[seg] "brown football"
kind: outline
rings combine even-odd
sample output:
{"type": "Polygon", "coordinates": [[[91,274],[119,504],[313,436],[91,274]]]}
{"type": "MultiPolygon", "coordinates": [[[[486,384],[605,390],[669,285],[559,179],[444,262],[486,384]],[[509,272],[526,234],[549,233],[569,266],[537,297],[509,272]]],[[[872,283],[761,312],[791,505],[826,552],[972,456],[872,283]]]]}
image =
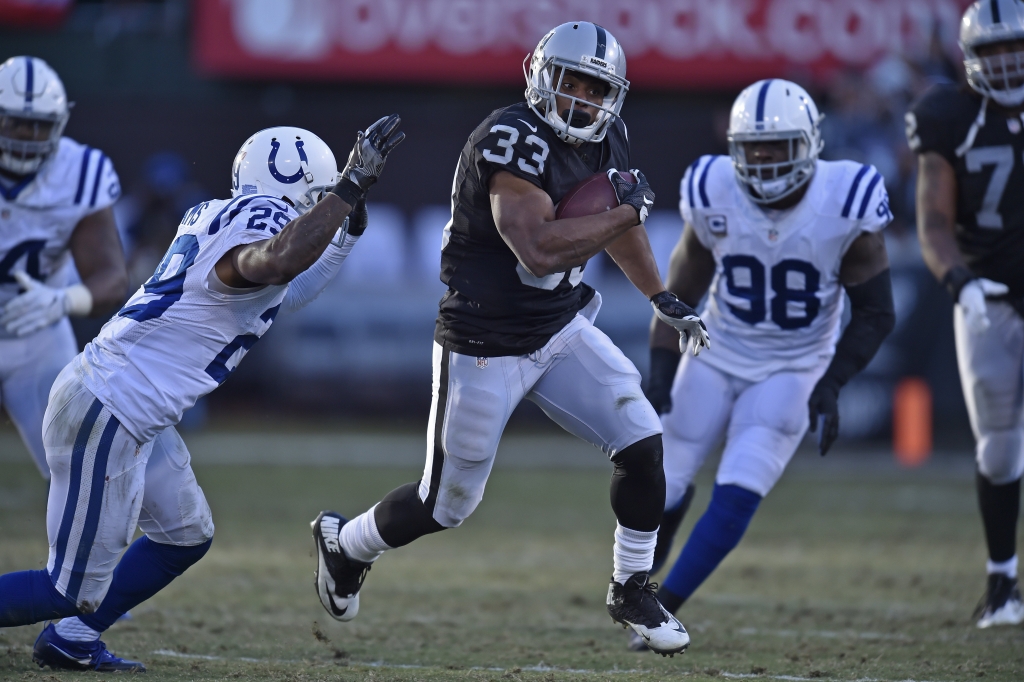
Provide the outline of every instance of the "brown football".
{"type": "MultiPolygon", "coordinates": [[[[593,215],[610,210],[620,205],[613,187],[606,173],[598,173],[584,180],[569,190],[557,205],[555,215],[555,219],[572,218],[593,215]]],[[[635,177],[630,173],[619,172],[619,176],[632,183],[636,182],[635,177]]]]}

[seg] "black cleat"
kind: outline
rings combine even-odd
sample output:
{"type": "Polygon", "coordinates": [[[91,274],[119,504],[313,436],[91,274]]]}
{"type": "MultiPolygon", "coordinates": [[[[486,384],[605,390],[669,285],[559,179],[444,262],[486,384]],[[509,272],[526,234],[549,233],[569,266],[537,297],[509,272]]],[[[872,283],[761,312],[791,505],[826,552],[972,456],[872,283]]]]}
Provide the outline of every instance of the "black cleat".
{"type": "Polygon", "coordinates": [[[48,666],[55,670],[92,671],[101,672],[124,672],[145,673],[147,668],[142,663],[120,658],[108,651],[105,644],[99,640],[88,642],[71,641],[59,636],[52,623],[45,627],[38,637],[33,647],[32,660],[42,668],[48,666]]]}
{"type": "Polygon", "coordinates": [[[339,535],[340,529],[348,521],[334,511],[322,511],[311,524],[318,557],[318,562],[314,584],[319,598],[323,606],[332,617],[340,621],[350,621],[357,615],[359,607],[359,591],[371,564],[352,560],[348,558],[340,544],[339,535]]]}
{"type": "Polygon", "coordinates": [[[637,573],[630,577],[624,586],[611,580],[607,597],[607,605],[608,611],[614,621],[632,629],[651,650],[664,656],[685,651],[690,642],[689,636],[682,624],[659,603],[656,592],[657,585],[649,582],[649,575],[645,573],[637,573]]]}
{"type": "Polygon", "coordinates": [[[988,575],[987,589],[974,613],[974,617],[978,617],[977,627],[983,629],[998,625],[1018,625],[1024,622],[1024,604],[1019,588],[1017,579],[1001,573],[993,573],[988,575]]]}

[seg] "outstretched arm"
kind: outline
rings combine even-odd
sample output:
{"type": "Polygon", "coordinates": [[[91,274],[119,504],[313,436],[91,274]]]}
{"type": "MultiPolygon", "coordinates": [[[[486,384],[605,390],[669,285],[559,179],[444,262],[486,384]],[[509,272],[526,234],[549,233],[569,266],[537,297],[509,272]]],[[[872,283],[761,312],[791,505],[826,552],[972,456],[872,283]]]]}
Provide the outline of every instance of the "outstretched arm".
{"type": "Polygon", "coordinates": [[[367,190],[376,182],[383,169],[387,156],[404,138],[405,134],[398,130],[401,120],[397,113],[378,120],[364,132],[360,131],[338,183],[305,214],[291,221],[273,238],[232,248],[215,264],[217,275],[225,285],[238,288],[247,288],[264,284],[279,285],[288,283],[314,263],[323,253],[355,205],[363,199],[367,190]]]}
{"type": "Polygon", "coordinates": [[[307,213],[292,220],[276,235],[269,239],[235,247],[226,253],[216,264],[216,272],[219,279],[229,287],[246,288],[267,284],[275,285],[286,284],[312,265],[323,253],[352,209],[350,205],[334,194],[329,193],[307,213]]]}

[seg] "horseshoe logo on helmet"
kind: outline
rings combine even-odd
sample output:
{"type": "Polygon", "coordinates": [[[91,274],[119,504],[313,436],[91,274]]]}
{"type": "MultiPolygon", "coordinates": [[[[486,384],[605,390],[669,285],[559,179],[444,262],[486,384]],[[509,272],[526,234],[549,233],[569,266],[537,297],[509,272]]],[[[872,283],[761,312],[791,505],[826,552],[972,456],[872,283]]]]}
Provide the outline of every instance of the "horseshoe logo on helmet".
{"type": "MultiPolygon", "coordinates": [[[[276,158],[281,145],[275,138],[271,142],[272,149],[268,159],[268,164],[270,172],[274,179],[284,184],[293,184],[304,178],[304,172],[301,167],[293,174],[289,176],[285,176],[278,171],[276,165],[276,158]]],[[[300,160],[300,164],[307,164],[308,160],[303,148],[304,142],[298,139],[295,144],[300,160]]]]}

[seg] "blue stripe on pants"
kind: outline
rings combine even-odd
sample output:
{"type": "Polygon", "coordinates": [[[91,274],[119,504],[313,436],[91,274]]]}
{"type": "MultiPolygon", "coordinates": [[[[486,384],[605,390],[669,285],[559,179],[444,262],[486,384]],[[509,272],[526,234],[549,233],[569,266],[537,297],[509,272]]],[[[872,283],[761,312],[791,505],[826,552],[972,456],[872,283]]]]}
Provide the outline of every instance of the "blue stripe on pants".
{"type": "Polygon", "coordinates": [[[94,543],[100,519],[105,488],[107,463],[114,437],[120,425],[119,421],[111,414],[103,431],[95,456],[89,502],[82,535],[78,546],[66,593],[67,598],[77,603],[80,590],[84,579],[90,553],[94,543]]]}
{"type": "Polygon", "coordinates": [[[100,412],[104,408],[97,398],[88,410],[76,437],[72,453],[70,479],[64,512],[59,529],[56,545],[56,554],[51,578],[55,585],[59,580],[67,549],[69,538],[74,522],[81,482],[81,478],[84,455],[90,436],[100,412]]]}

